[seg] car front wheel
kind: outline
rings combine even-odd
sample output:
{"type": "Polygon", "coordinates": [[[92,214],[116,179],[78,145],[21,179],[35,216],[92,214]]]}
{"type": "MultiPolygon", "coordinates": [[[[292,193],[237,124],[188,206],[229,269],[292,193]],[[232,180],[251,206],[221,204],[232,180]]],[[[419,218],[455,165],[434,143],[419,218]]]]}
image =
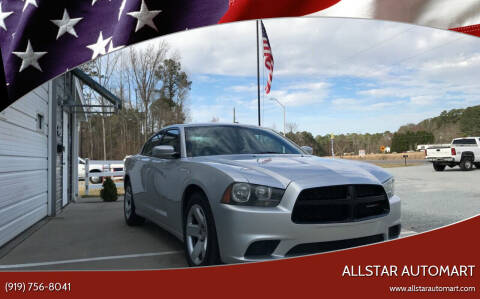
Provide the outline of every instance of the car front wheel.
{"type": "Polygon", "coordinates": [[[199,193],[194,193],[190,198],[186,206],[184,220],[184,240],[185,252],[187,261],[190,266],[203,266],[214,265],[220,263],[217,239],[215,225],[212,213],[208,204],[207,200],[203,194],[199,193]]]}

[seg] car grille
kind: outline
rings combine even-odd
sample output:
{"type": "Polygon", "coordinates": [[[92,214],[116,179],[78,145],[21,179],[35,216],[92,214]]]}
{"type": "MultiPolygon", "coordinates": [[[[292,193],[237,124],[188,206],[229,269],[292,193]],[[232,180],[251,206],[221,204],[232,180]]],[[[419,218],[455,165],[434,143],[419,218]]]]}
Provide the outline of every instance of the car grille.
{"type": "Polygon", "coordinates": [[[380,242],[385,240],[382,234],[358,238],[342,240],[334,241],[323,242],[309,243],[300,244],[295,246],[287,252],[286,257],[290,257],[311,254],[326,252],[330,251],[343,249],[375,243],[380,242]]]}
{"type": "Polygon", "coordinates": [[[383,216],[389,213],[389,200],[382,185],[340,185],[307,189],[301,191],[298,197],[293,210],[291,218],[294,223],[303,224],[310,224],[331,223],[360,221],[370,218],[383,216]]]}

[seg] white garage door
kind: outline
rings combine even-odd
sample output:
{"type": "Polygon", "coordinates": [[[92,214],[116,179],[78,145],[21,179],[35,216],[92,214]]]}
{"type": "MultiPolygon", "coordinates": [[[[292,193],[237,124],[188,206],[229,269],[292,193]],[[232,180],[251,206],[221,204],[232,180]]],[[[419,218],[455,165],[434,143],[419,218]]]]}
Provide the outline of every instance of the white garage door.
{"type": "Polygon", "coordinates": [[[38,221],[47,216],[47,174],[48,122],[48,84],[44,84],[32,92],[17,101],[5,110],[0,113],[0,246],[4,244],[38,221]]]}

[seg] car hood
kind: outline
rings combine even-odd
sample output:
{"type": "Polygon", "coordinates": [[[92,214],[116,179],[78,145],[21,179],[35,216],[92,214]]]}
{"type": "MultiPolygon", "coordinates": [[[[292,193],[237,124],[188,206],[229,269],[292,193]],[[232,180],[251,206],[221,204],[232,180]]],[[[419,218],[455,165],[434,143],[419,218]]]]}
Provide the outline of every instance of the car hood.
{"type": "Polygon", "coordinates": [[[284,188],[293,181],[304,187],[350,184],[380,184],[390,178],[390,174],[381,168],[371,164],[349,160],[339,159],[320,158],[315,156],[301,155],[232,155],[230,156],[218,156],[202,157],[203,161],[220,168],[225,172],[234,171],[242,175],[247,182],[258,184],[266,184],[274,186],[279,184],[284,188]]]}

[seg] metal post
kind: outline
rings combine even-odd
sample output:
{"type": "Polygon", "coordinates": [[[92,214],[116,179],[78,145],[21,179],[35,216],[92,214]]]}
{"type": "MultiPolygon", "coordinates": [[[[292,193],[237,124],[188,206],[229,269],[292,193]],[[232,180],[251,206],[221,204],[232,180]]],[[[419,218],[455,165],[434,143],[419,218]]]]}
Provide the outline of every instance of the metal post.
{"type": "Polygon", "coordinates": [[[331,146],[332,158],[333,158],[335,157],[334,152],[334,138],[332,133],[331,135],[331,146]]]}
{"type": "Polygon", "coordinates": [[[258,99],[257,97],[258,107],[258,126],[261,126],[260,109],[260,73],[259,66],[260,62],[259,61],[259,20],[256,20],[256,28],[257,54],[257,91],[258,99]]]}
{"type": "Polygon", "coordinates": [[[52,217],[56,215],[56,199],[57,195],[56,182],[57,151],[57,100],[56,95],[55,88],[56,79],[52,80],[48,83],[49,98],[48,107],[48,166],[48,173],[47,171],[48,179],[48,216],[52,217]]]}
{"type": "Polygon", "coordinates": [[[89,160],[87,157],[85,160],[85,191],[85,195],[89,195],[89,176],[88,178],[89,172],[89,160]]]}
{"type": "Polygon", "coordinates": [[[273,98],[269,98],[270,100],[275,101],[280,105],[283,110],[283,133],[285,137],[286,135],[286,109],[285,105],[280,102],[277,98],[271,97],[273,98]]]}

